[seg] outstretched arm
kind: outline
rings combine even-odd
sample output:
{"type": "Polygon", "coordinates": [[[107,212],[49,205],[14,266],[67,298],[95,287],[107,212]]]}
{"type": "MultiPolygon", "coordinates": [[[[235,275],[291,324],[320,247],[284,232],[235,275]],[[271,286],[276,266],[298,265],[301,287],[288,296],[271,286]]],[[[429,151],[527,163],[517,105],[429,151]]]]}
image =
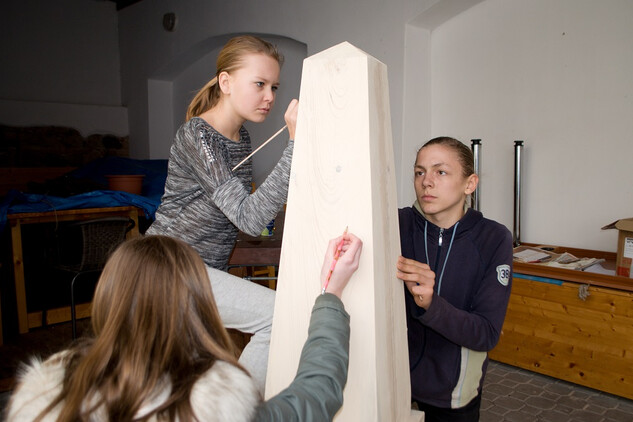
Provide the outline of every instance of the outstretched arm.
{"type": "MultiPolygon", "coordinates": [[[[358,267],[363,243],[354,234],[346,234],[343,238],[343,247],[335,269],[331,276],[326,293],[317,297],[311,316],[308,338],[303,348],[297,374],[290,386],[259,406],[254,421],[324,421],[332,419],[343,403],[343,391],[347,378],[349,355],[349,317],[340,298],[341,293],[358,267]]],[[[330,240],[321,273],[321,280],[323,284],[333,259],[336,247],[341,238],[330,240]]]]}
{"type": "Polygon", "coordinates": [[[286,201],[294,143],[295,128],[298,111],[298,100],[292,100],[288,107],[284,117],[288,128],[290,140],[279,161],[261,185],[251,194],[244,186],[241,180],[236,177],[231,178],[216,188],[212,196],[213,201],[232,222],[240,230],[254,236],[259,235],[268,222],[276,215],[286,201]]]}

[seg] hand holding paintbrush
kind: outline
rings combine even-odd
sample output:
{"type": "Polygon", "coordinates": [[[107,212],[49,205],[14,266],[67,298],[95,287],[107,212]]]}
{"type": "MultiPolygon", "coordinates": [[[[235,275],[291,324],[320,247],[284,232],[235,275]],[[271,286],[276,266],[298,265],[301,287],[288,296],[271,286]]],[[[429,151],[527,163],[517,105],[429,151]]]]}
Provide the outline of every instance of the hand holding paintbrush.
{"type": "Polygon", "coordinates": [[[285,125],[274,134],[270,138],[264,142],[256,149],[247,156],[236,165],[232,168],[232,172],[236,170],[245,162],[266,145],[278,136],[284,129],[288,128],[289,136],[291,140],[295,140],[295,134],[296,122],[298,111],[298,100],[293,99],[289,105],[286,112],[284,117],[286,121],[286,125],[285,125]]]}

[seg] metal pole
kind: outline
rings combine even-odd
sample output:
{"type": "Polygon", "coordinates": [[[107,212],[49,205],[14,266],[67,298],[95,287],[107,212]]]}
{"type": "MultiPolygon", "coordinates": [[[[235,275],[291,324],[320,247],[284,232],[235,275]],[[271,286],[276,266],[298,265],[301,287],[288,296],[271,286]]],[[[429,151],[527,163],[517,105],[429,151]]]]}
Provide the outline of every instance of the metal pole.
{"type": "Polygon", "coordinates": [[[515,247],[521,245],[520,236],[520,232],[521,188],[521,171],[522,163],[521,154],[523,147],[523,140],[517,140],[514,142],[515,158],[514,165],[515,163],[514,188],[514,221],[513,242],[515,247]]]}
{"type": "MultiPolygon", "coordinates": [[[[480,175],[480,165],[481,161],[480,157],[481,151],[481,139],[471,139],[471,147],[473,152],[474,160],[474,170],[475,174],[480,175]]],[[[480,200],[481,182],[481,178],[478,185],[478,186],[472,195],[472,208],[480,212],[480,200]]]]}

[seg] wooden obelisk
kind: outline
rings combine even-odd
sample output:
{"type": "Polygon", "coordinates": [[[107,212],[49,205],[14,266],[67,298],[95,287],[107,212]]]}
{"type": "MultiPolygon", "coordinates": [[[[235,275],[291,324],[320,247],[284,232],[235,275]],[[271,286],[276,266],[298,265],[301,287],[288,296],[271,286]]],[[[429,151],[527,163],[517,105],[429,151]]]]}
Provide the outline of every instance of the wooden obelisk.
{"type": "Polygon", "coordinates": [[[351,317],[351,329],[349,375],[344,394],[344,404],[335,421],[393,421],[420,420],[423,414],[410,411],[410,391],[403,284],[395,275],[397,257],[400,252],[395,175],[391,133],[387,72],[385,65],[348,43],[344,42],[304,60],[296,135],[284,229],[265,397],[270,398],[289,385],[295,376],[302,347],[306,338],[312,306],[321,289],[320,271],[328,240],[341,235],[346,227],[364,241],[360,265],[343,294],[343,302],[351,317]]]}

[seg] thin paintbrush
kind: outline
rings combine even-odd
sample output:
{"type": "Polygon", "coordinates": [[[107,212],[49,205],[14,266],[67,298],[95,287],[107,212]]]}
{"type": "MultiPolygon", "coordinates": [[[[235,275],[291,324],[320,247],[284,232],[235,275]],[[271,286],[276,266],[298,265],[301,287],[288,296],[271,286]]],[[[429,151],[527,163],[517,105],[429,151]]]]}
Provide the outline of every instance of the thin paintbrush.
{"type": "Polygon", "coordinates": [[[273,135],[255,150],[250,154],[246,157],[233,168],[232,171],[234,171],[238,168],[246,161],[251,157],[263,147],[281,133],[287,126],[288,125],[285,125],[280,129],[273,135]]]}

